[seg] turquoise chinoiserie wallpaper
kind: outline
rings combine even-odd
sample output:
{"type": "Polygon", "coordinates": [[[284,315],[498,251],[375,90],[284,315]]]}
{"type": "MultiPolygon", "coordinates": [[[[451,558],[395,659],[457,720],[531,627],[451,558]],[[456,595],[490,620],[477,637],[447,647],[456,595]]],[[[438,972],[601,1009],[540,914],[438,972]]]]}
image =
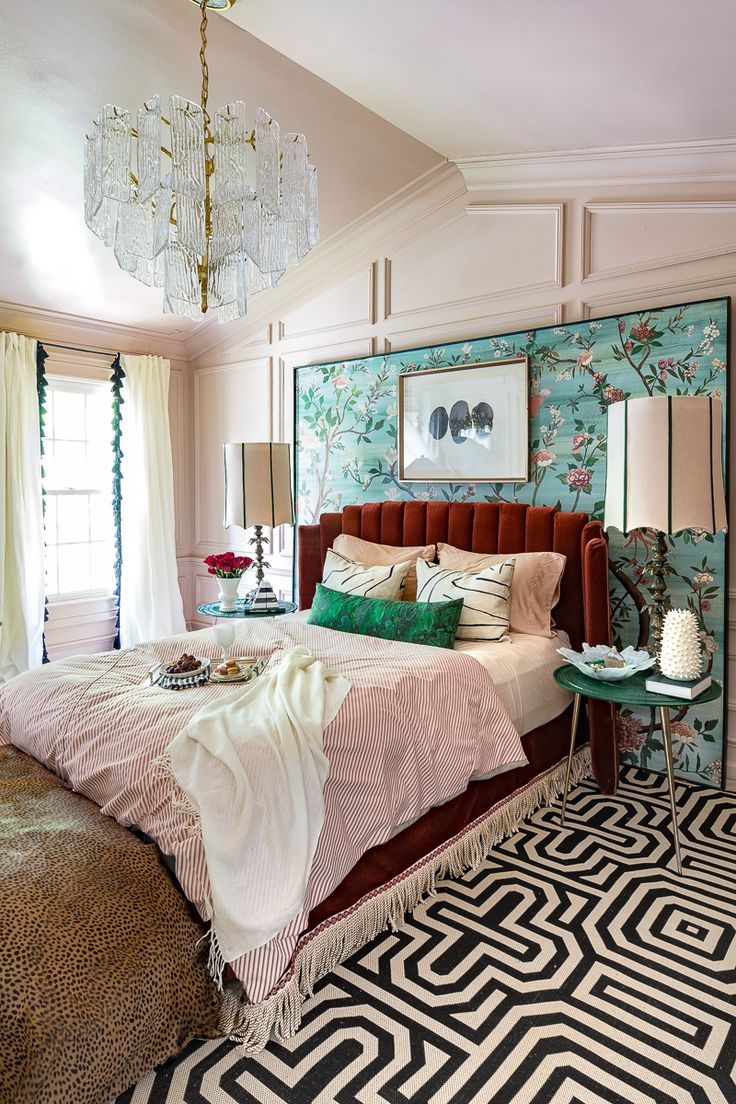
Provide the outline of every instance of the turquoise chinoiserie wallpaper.
{"type": "MultiPolygon", "coordinates": [[[[324,511],[336,511],[348,504],[387,499],[527,502],[602,515],[605,484],[607,406],[623,398],[670,393],[720,396],[727,411],[728,299],[724,298],[422,349],[369,358],[300,368],[296,371],[295,452],[298,522],[311,524],[324,511]],[[449,365],[478,363],[521,354],[529,357],[530,477],[528,484],[415,484],[398,482],[398,373],[449,365]]],[[[669,539],[672,573],[668,585],[673,606],[692,608],[699,620],[707,665],[716,679],[723,680],[726,633],[726,536],[685,532],[669,539]]],[[[648,532],[635,532],[627,538],[613,529],[610,535],[611,602],[615,636],[620,646],[640,640],[646,628],[648,532]]],[[[684,708],[676,714],[672,727],[679,774],[700,783],[721,785],[724,738],[724,701],[684,708]]],[[[654,769],[664,769],[660,724],[646,712],[622,710],[617,721],[622,760],[654,769]]]]}

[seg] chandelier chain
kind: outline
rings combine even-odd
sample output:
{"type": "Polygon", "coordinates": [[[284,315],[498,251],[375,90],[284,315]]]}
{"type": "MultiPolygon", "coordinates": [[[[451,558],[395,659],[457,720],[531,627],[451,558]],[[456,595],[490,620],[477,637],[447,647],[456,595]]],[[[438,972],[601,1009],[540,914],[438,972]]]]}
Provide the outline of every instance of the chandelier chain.
{"type": "Polygon", "coordinates": [[[209,88],[209,70],[206,56],[208,15],[207,10],[207,0],[201,0],[201,13],[200,36],[201,40],[200,57],[202,79],[201,88],[201,105],[204,117],[205,132],[209,136],[211,120],[207,109],[209,88]]]}

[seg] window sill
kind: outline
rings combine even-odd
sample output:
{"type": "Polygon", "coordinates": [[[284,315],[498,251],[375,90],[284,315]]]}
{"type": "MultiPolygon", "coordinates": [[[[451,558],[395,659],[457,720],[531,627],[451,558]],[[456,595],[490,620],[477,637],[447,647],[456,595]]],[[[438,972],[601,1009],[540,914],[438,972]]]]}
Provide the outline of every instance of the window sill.
{"type": "Polygon", "coordinates": [[[73,593],[67,593],[60,595],[50,595],[46,597],[46,603],[49,608],[54,607],[62,607],[69,604],[73,604],[104,601],[109,602],[116,600],[116,595],[111,591],[104,589],[85,591],[73,593]]]}

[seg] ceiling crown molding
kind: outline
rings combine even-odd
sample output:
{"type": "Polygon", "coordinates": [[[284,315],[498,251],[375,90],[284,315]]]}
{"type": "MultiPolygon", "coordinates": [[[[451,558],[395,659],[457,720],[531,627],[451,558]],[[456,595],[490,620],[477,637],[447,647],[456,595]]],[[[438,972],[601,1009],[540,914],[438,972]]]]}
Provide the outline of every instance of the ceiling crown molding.
{"type": "Polygon", "coordinates": [[[4,301],[0,301],[0,329],[14,331],[37,340],[79,346],[82,341],[87,345],[104,353],[157,354],[169,358],[185,360],[187,356],[186,344],[182,338],[133,325],[106,321],[62,312],[4,301]]]}
{"type": "Polygon", "coordinates": [[[464,177],[468,191],[482,191],[526,188],[618,184],[665,183],[732,183],[736,178],[736,138],[699,140],[614,147],[608,147],[461,158],[453,160],[464,177]]]}

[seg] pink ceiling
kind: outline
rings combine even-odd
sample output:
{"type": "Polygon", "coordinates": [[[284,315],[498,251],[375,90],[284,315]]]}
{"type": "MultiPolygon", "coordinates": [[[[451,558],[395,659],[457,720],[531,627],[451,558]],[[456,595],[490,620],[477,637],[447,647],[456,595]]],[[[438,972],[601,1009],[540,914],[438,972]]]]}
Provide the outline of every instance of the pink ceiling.
{"type": "Polygon", "coordinates": [[[228,17],[410,134],[450,158],[521,152],[734,136],[734,121],[736,5],[732,0],[510,0],[301,0],[238,0],[228,17]]]}

